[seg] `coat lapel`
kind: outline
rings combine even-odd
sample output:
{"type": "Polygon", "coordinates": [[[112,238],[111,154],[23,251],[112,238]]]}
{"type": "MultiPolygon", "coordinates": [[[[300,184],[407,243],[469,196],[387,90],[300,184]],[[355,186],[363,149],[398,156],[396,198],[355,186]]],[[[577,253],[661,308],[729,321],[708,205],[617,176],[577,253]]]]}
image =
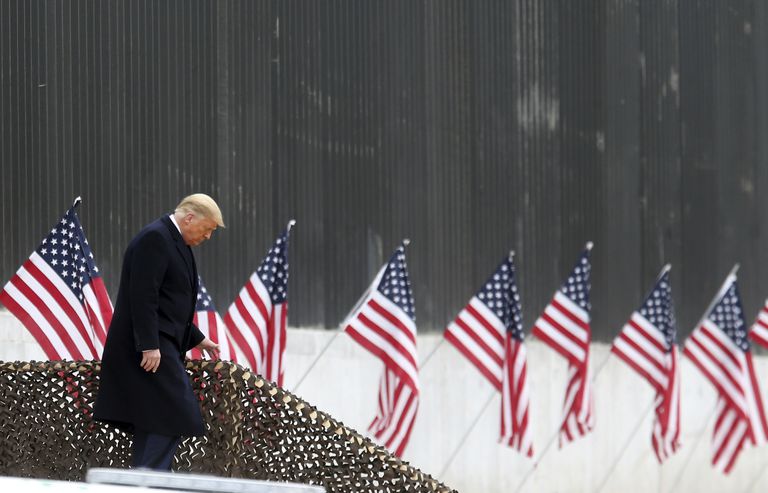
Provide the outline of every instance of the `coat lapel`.
{"type": "Polygon", "coordinates": [[[174,242],[174,244],[178,252],[187,268],[187,273],[190,283],[194,288],[197,284],[196,268],[194,258],[190,248],[184,241],[180,233],[169,217],[165,216],[161,219],[169,230],[174,242]]]}

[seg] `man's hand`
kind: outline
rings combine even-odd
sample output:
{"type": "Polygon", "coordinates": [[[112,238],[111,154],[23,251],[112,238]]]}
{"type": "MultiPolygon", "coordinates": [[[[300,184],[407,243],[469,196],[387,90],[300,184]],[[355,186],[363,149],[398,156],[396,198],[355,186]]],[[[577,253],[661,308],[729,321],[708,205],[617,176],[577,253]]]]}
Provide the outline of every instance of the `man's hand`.
{"type": "Polygon", "coordinates": [[[218,359],[219,355],[219,345],[215,343],[207,337],[195,347],[202,352],[207,354],[212,359],[218,359]]]}
{"type": "Polygon", "coordinates": [[[153,349],[153,350],[142,351],[142,359],[140,365],[143,369],[149,372],[155,373],[159,366],[161,358],[161,354],[159,349],[153,349]]]}

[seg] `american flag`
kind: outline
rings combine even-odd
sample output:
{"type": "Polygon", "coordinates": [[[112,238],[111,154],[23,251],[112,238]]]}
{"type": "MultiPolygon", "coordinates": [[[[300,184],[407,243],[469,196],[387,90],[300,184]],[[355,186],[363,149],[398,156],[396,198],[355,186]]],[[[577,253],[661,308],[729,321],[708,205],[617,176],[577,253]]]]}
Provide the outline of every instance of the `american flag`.
{"type": "Polygon", "coordinates": [[[716,297],[712,307],[704,316],[698,327],[694,330],[684,345],[684,352],[715,387],[718,392],[717,418],[713,434],[713,466],[727,474],[731,471],[744,445],[748,442],[756,446],[768,442],[768,429],[757,379],[755,374],[742,306],[735,274],[730,274],[716,297]]]}
{"type": "Polygon", "coordinates": [[[676,326],[669,274],[669,266],[666,266],[657,280],[653,288],[639,309],[634,311],[613,344],[611,350],[651,384],[656,391],[655,406],[655,418],[652,435],[652,443],[654,451],[660,463],[670,456],[679,448],[680,422],[680,386],[679,355],[676,340],[676,326]]]}
{"type": "Polygon", "coordinates": [[[286,228],[277,238],[259,267],[252,275],[226,313],[224,319],[229,336],[236,347],[237,361],[248,364],[253,371],[282,386],[284,374],[283,361],[285,350],[288,303],[287,298],[287,285],[289,272],[288,255],[288,241],[291,228],[295,222],[291,221],[286,228]]]}
{"type": "Polygon", "coordinates": [[[405,242],[394,253],[387,264],[382,267],[366,294],[344,323],[346,333],[362,346],[383,361],[385,367],[379,387],[378,412],[369,429],[377,439],[398,456],[402,455],[408,442],[418,409],[419,388],[414,303],[406,265],[405,242]]]}
{"type": "Polygon", "coordinates": [[[497,390],[501,391],[505,353],[507,326],[504,322],[504,316],[509,313],[509,302],[510,276],[512,264],[510,258],[505,258],[496,270],[444,331],[444,337],[464,355],[497,390]],[[502,279],[503,274],[507,279],[502,279]]]}
{"type": "Polygon", "coordinates": [[[765,304],[759,313],[752,327],[749,335],[752,340],[762,346],[768,349],[768,300],[766,300],[765,304]]]}
{"type": "Polygon", "coordinates": [[[75,209],[81,200],[78,196],[73,205],[56,224],[0,292],[0,301],[24,324],[40,345],[49,359],[73,359],[77,360],[100,359],[113,311],[112,305],[75,209]]]}
{"type": "Polygon", "coordinates": [[[418,391],[414,391],[402,378],[398,377],[397,373],[385,367],[380,380],[377,413],[369,428],[376,438],[399,457],[403,454],[408,442],[415,420],[418,409],[418,391]]]}
{"type": "MultiPolygon", "coordinates": [[[[201,331],[207,337],[219,344],[219,359],[224,360],[237,361],[232,343],[226,333],[225,326],[221,318],[216,309],[212,299],[200,276],[198,276],[198,291],[194,318],[193,322],[201,331]]],[[[187,353],[191,359],[201,359],[205,356],[198,349],[194,348],[187,353]]]]}
{"type": "Polygon", "coordinates": [[[588,243],[568,278],[555,295],[535,324],[532,333],[568,360],[568,381],[564,403],[564,417],[560,430],[560,446],[591,431],[594,424],[593,409],[593,400],[589,367],[589,346],[591,339],[590,316],[591,305],[589,301],[591,268],[589,258],[592,244],[588,243]]]}
{"type": "Polygon", "coordinates": [[[531,432],[528,427],[529,389],[527,382],[527,372],[526,351],[523,343],[522,312],[516,284],[513,254],[506,257],[445,331],[445,338],[459,350],[486,378],[498,390],[502,391],[500,441],[530,457],[533,453],[531,432]]]}
{"type": "Polygon", "coordinates": [[[501,288],[506,292],[502,297],[503,303],[500,307],[497,295],[497,283],[493,284],[493,295],[497,300],[495,307],[489,303],[497,316],[501,315],[505,329],[505,346],[502,387],[501,424],[500,440],[504,443],[529,457],[533,456],[532,436],[529,426],[529,388],[527,378],[527,360],[522,323],[522,309],[515,279],[515,270],[512,256],[510,254],[507,267],[503,262],[497,272],[502,282],[501,288]]]}

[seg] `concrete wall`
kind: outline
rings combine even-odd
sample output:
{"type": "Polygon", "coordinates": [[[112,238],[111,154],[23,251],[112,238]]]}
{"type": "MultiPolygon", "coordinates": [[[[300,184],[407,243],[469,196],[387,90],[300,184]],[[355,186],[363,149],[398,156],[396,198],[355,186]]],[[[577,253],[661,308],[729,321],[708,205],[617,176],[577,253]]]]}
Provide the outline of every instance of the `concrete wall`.
{"type": "MultiPolygon", "coordinates": [[[[768,448],[746,449],[728,478],[710,468],[710,443],[716,394],[693,366],[684,358],[682,365],[682,449],[663,467],[658,466],[650,444],[653,393],[648,385],[616,358],[612,356],[595,379],[596,405],[596,431],[559,451],[556,444],[550,448],[522,492],[596,492],[620,452],[628,442],[628,448],[601,491],[608,492],[702,492],[756,492],[768,490],[768,473],[760,475],[768,464],[768,448]]],[[[421,361],[440,345],[421,371],[422,396],[419,413],[404,459],[464,493],[513,493],[534,462],[497,444],[500,399],[467,361],[437,334],[418,337],[421,361]],[[478,415],[479,421],[447,469],[446,462],[478,415]]],[[[286,364],[286,388],[363,433],[374,415],[380,364],[347,336],[333,331],[298,329],[289,331],[286,364]],[[333,337],[331,345],[297,389],[297,381],[333,337]]],[[[536,457],[542,452],[558,426],[565,384],[566,363],[536,340],[529,343],[529,371],[532,389],[531,416],[536,457]]],[[[44,359],[43,353],[23,327],[9,313],[0,311],[0,361],[44,359]]],[[[596,370],[609,354],[607,345],[595,344],[592,349],[593,366],[596,370]]],[[[756,363],[759,377],[768,376],[768,358],[759,357],[756,363]]],[[[764,399],[768,385],[763,377],[764,399]]]]}

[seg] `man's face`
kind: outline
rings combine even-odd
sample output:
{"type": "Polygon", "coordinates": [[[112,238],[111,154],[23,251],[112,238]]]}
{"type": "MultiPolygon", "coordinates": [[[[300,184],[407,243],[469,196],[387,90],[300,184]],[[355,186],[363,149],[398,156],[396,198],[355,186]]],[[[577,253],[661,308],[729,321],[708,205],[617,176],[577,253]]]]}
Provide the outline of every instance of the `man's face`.
{"type": "Polygon", "coordinates": [[[180,224],[183,239],[188,246],[196,246],[211,238],[212,233],[217,229],[217,223],[211,219],[200,217],[194,214],[188,213],[183,219],[180,224]]]}

